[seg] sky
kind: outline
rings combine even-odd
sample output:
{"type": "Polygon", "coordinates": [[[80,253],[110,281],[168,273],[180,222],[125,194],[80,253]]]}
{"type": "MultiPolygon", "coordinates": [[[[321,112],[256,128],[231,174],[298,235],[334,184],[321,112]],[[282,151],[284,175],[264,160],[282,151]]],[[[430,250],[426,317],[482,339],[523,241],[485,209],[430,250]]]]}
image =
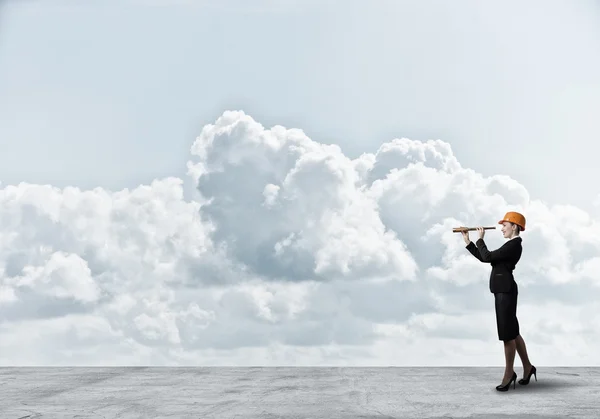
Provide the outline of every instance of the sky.
{"type": "MultiPolygon", "coordinates": [[[[595,1],[465,2],[423,1],[254,1],[131,0],[113,1],[3,1],[0,12],[0,365],[317,365],[504,366],[503,346],[496,334],[493,297],[488,288],[490,266],[474,259],[452,227],[463,225],[496,225],[506,211],[520,211],[527,217],[523,256],[515,271],[519,292],[518,317],[531,360],[537,366],[600,365],[599,269],[600,231],[599,140],[600,78],[600,8],[595,1]]],[[[499,230],[486,232],[485,241],[492,250],[504,243],[499,230]]]]}

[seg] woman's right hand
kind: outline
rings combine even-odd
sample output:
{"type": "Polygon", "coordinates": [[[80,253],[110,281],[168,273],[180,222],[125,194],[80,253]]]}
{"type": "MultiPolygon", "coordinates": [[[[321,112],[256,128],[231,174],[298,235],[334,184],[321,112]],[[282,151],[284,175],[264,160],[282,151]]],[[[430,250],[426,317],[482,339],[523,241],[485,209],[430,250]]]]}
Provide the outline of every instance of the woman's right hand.
{"type": "Polygon", "coordinates": [[[461,233],[465,242],[467,245],[471,242],[469,236],[469,232],[467,231],[462,231],[461,233]]]}

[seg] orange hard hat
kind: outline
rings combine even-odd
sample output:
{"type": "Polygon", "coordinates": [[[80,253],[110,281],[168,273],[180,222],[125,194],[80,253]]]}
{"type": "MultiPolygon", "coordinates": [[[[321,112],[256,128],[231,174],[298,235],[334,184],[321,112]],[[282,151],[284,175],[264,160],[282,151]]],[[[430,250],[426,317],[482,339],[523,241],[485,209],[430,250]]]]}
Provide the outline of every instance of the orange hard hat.
{"type": "Polygon", "coordinates": [[[510,222],[516,224],[520,226],[522,231],[524,231],[526,222],[525,217],[521,214],[517,212],[507,212],[502,220],[499,221],[498,224],[502,224],[505,222],[510,222]]]}

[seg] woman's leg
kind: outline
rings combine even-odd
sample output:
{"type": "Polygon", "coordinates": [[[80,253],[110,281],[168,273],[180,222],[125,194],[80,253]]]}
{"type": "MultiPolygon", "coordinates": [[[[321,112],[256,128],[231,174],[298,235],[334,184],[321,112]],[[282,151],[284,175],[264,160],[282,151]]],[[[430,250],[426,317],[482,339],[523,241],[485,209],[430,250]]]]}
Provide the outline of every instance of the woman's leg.
{"type": "Polygon", "coordinates": [[[504,377],[502,383],[503,385],[507,383],[512,378],[514,371],[514,363],[516,347],[516,338],[508,341],[504,341],[505,361],[506,361],[504,377]]]}
{"type": "Polygon", "coordinates": [[[527,377],[532,366],[528,357],[526,346],[525,342],[521,335],[518,335],[515,341],[516,345],[516,349],[520,358],[521,359],[524,371],[524,377],[527,377]]]}

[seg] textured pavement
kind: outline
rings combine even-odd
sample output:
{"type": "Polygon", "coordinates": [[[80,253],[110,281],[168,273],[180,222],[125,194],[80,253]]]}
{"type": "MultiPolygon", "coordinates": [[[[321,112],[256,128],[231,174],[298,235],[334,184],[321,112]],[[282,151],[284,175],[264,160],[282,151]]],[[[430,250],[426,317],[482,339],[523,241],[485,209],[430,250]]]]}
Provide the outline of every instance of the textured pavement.
{"type": "MultiPolygon", "coordinates": [[[[600,418],[600,368],[567,368],[538,366],[538,382],[533,378],[529,386],[519,386],[504,393],[494,390],[502,378],[503,368],[423,368],[419,367],[379,368],[346,367],[214,368],[181,367],[173,368],[0,368],[0,419],[64,418],[220,418],[364,418],[484,418],[488,419],[514,417],[525,418],[600,418]]],[[[519,367],[516,371],[520,379],[523,370],[519,367]]]]}

